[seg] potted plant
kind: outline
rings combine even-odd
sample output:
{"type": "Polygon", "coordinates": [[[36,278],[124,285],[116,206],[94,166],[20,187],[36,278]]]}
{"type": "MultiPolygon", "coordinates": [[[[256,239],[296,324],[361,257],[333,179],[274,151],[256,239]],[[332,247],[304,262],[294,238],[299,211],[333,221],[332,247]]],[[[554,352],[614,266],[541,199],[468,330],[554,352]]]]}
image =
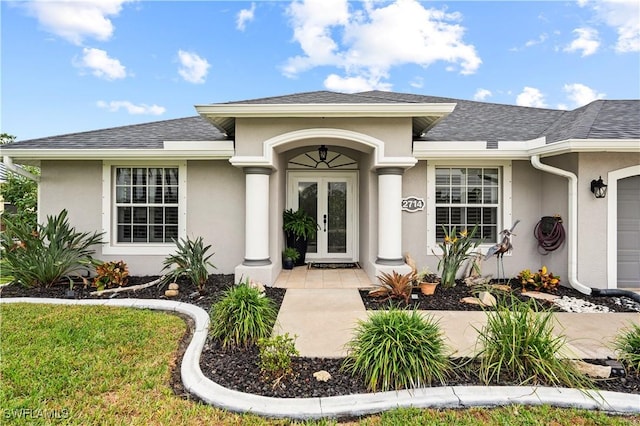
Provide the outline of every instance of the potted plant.
{"type": "Polygon", "coordinates": [[[299,259],[300,255],[297,249],[293,247],[286,247],[283,251],[283,268],[288,270],[293,269],[295,262],[299,259]]]}
{"type": "Polygon", "coordinates": [[[437,276],[427,269],[423,269],[417,276],[417,282],[422,294],[427,295],[433,295],[439,282],[437,276]]]}
{"type": "Polygon", "coordinates": [[[286,238],[286,246],[294,248],[298,251],[299,257],[295,264],[297,266],[301,266],[305,264],[305,260],[308,240],[315,238],[318,227],[316,220],[302,209],[295,211],[288,209],[283,212],[283,228],[286,238]]]}

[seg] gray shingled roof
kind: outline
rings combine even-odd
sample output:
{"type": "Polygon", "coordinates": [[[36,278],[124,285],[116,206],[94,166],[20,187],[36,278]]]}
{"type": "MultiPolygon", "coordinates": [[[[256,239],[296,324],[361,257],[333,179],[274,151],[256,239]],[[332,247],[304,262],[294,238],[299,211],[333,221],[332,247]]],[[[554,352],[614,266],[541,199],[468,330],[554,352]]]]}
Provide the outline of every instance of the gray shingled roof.
{"type": "MultiPolygon", "coordinates": [[[[379,103],[391,104],[414,103],[457,103],[456,109],[427,132],[423,140],[446,141],[487,141],[494,147],[496,141],[524,141],[546,136],[548,143],[569,139],[640,139],[640,100],[599,100],[572,111],[567,111],[506,105],[395,92],[373,91],[351,94],[347,94],[325,91],[316,91],[281,96],[230,102],[225,104],[313,104],[334,103],[338,104],[379,103]]],[[[173,140],[223,140],[226,136],[200,116],[162,121],[21,141],[3,146],[3,149],[118,149],[162,149],[162,141],[173,140]]]]}
{"type": "Polygon", "coordinates": [[[200,141],[223,140],[224,136],[217,128],[200,116],[153,122],[63,135],[21,141],[11,144],[4,145],[2,149],[101,149],[125,149],[129,148],[142,149],[163,149],[163,141],[200,141]]]}

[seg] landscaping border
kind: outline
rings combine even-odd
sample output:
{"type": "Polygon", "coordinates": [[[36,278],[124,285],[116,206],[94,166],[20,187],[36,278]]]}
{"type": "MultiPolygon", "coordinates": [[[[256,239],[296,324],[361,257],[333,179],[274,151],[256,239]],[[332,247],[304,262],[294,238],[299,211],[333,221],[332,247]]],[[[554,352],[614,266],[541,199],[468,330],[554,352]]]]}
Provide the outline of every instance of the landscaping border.
{"type": "Polygon", "coordinates": [[[18,303],[76,305],[93,305],[157,310],[180,313],[191,317],[195,323],[192,338],[183,356],[181,367],[181,375],[184,387],[190,393],[207,404],[235,412],[251,413],[272,418],[310,419],[352,417],[373,414],[399,407],[440,408],[493,407],[511,405],[548,405],[566,408],[594,409],[617,414],[640,414],[640,395],[606,391],[583,391],[576,389],[528,386],[449,386],[385,392],[314,398],[276,398],[249,394],[225,388],[205,377],[199,366],[199,359],[207,338],[209,325],[209,315],[205,310],[187,303],[163,300],[143,299],[73,300],[45,298],[2,298],[0,303],[18,303]]]}

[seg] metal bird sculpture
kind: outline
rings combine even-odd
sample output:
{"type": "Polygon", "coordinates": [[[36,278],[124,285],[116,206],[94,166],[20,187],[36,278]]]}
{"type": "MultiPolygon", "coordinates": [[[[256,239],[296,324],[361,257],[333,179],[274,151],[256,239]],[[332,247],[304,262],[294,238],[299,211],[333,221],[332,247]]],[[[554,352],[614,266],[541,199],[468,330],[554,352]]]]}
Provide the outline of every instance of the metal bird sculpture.
{"type": "Polygon", "coordinates": [[[497,259],[497,269],[498,281],[500,281],[500,268],[502,265],[502,275],[505,279],[505,274],[503,261],[503,257],[505,253],[510,253],[513,247],[511,240],[512,236],[517,235],[512,232],[520,221],[519,219],[515,221],[510,229],[505,229],[499,233],[502,237],[502,240],[498,243],[489,248],[485,256],[485,260],[486,260],[495,255],[497,259]]]}

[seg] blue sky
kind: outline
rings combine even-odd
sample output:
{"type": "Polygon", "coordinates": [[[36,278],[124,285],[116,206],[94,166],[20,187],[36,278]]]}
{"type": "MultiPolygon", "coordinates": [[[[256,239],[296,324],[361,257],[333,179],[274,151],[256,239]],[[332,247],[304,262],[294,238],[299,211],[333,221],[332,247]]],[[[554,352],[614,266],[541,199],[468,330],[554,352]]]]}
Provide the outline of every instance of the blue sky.
{"type": "Polygon", "coordinates": [[[627,99],[640,97],[640,0],[510,2],[500,1],[439,2],[410,0],[378,1],[315,0],[300,1],[194,1],[70,0],[66,1],[0,1],[1,39],[1,90],[0,131],[25,139],[196,115],[193,105],[223,102],[319,90],[354,92],[377,89],[546,108],[573,109],[596,99],[627,99]]]}

